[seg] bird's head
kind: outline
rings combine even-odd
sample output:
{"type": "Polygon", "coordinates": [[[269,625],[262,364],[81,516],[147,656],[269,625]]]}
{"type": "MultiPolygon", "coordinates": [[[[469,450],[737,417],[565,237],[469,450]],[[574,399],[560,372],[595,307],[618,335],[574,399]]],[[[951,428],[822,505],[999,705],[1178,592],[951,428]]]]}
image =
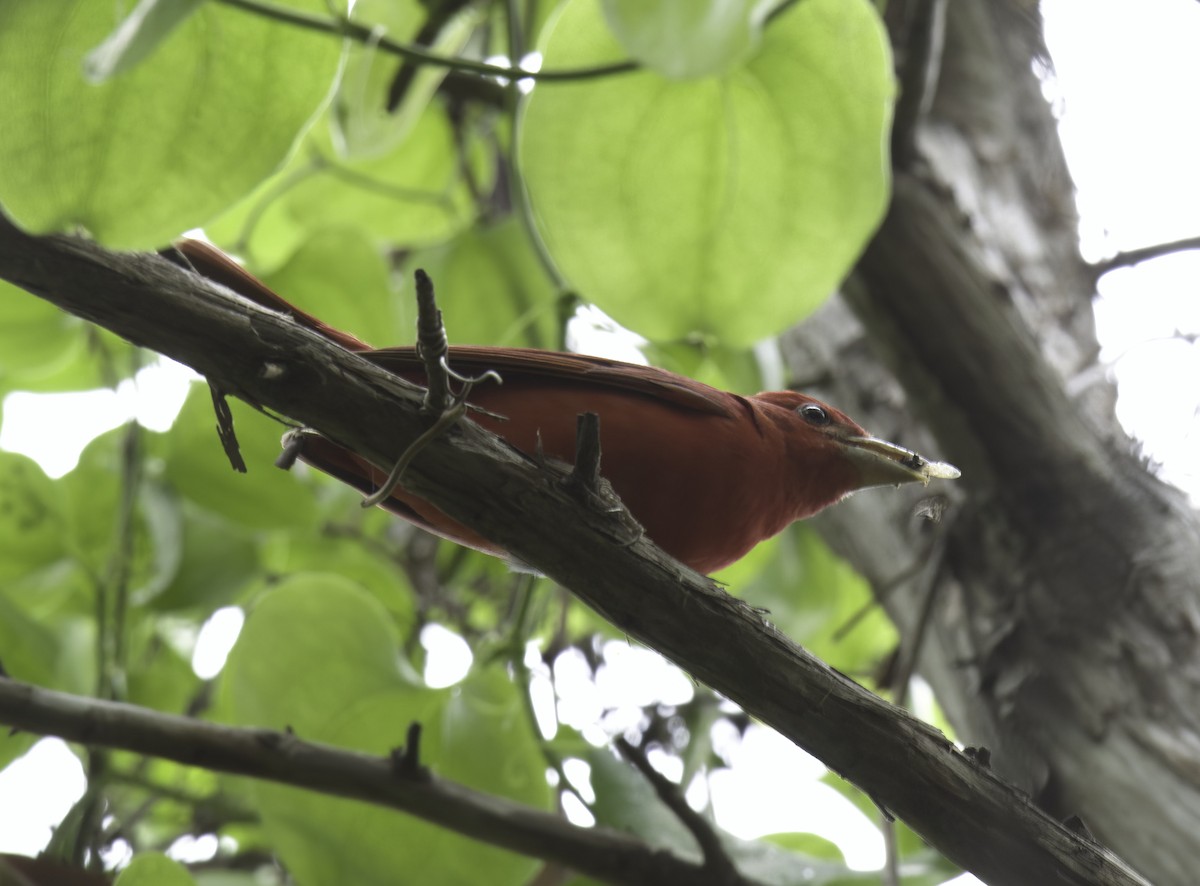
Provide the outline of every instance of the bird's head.
{"type": "Polygon", "coordinates": [[[814,462],[812,466],[822,468],[806,480],[816,486],[808,498],[812,501],[823,498],[820,507],[839,499],[849,492],[865,488],[917,482],[927,485],[931,479],[955,479],[961,472],[949,463],[930,460],[911,450],[871,435],[845,414],[815,398],[795,391],[758,393],[754,399],[780,408],[787,413],[776,413],[784,424],[791,450],[799,455],[799,460],[814,462]]]}

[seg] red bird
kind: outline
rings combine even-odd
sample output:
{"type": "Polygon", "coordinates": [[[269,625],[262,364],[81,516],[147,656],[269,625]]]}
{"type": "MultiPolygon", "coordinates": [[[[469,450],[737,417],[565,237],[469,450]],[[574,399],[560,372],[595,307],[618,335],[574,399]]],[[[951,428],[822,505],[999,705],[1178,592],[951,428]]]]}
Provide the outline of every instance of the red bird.
{"type": "MultiPolygon", "coordinates": [[[[766,392],[747,397],[725,392],[665,370],[583,355],[526,349],[454,346],[448,356],[454,370],[472,375],[495,369],[504,383],[476,385],[469,398],[471,419],[527,453],[541,452],[567,462],[574,461],[577,415],[589,411],[599,414],[603,473],[650,538],[665,551],[699,572],[709,573],[735,562],[759,542],[861,488],[958,477],[957,469],[871,436],[843,413],[807,395],[790,391],[766,392]]],[[[297,321],[413,383],[425,386],[424,367],[414,347],[377,349],[296,309],[218,250],[190,239],[176,245],[197,271],[264,306],[292,315],[297,321]]],[[[388,473],[333,441],[308,433],[299,455],[304,461],[367,493],[376,490],[388,473]]],[[[503,558],[506,552],[399,486],[381,505],[427,530],[457,542],[503,558]]]]}

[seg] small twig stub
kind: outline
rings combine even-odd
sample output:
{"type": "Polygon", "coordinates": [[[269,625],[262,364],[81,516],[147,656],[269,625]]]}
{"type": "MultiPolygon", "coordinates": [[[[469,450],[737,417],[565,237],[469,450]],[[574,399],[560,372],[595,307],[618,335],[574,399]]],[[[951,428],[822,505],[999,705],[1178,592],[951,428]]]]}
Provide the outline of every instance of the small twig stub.
{"type": "Polygon", "coordinates": [[[585,490],[595,495],[599,495],[600,465],[601,461],[600,424],[599,416],[593,412],[586,412],[577,416],[576,453],[575,464],[568,482],[571,486],[585,490]]]}
{"type": "Polygon", "coordinates": [[[430,771],[420,763],[420,742],[422,727],[420,721],[413,721],[407,729],[405,746],[393,749],[390,755],[394,773],[399,776],[407,779],[419,781],[428,781],[431,777],[430,771]]]}

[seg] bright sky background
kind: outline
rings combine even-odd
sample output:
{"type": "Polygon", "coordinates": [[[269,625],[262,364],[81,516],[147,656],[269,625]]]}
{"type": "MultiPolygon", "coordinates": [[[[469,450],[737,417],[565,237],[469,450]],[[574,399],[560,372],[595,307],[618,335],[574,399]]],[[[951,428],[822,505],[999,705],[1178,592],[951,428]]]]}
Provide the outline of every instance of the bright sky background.
{"type": "MultiPolygon", "coordinates": [[[[1062,134],[1079,193],[1084,255],[1092,260],[1132,248],[1200,234],[1200,2],[1186,0],[1043,0],[1047,36],[1057,73],[1045,88],[1060,112],[1062,134]]],[[[1200,448],[1197,437],[1200,402],[1200,347],[1183,336],[1200,334],[1200,252],[1192,251],[1104,277],[1095,307],[1105,363],[1119,382],[1118,417],[1162,466],[1161,474],[1200,501],[1200,448]]],[[[687,792],[694,804],[711,798],[719,824],[742,838],[793,830],[813,831],[837,840],[856,869],[875,869],[883,862],[880,838],[844,799],[816,781],[824,768],[769,730],[754,726],[740,743],[732,733],[714,736],[734,765],[687,792]],[[782,796],[787,803],[764,802],[782,796]]],[[[53,477],[70,470],[87,441],[133,416],[155,430],[167,428],[181,404],[188,371],[165,364],[145,370],[118,391],[40,396],[12,394],[5,401],[0,447],[33,455],[53,477]]],[[[560,719],[603,738],[592,725],[607,708],[604,724],[613,732],[649,697],[680,704],[692,696],[691,681],[651,652],[615,642],[605,647],[605,666],[593,684],[583,663],[566,656],[556,664],[560,719]]],[[[61,742],[46,739],[0,775],[0,851],[36,852],[85,786],[80,764],[61,742]]],[[[421,640],[429,651],[428,678],[442,686],[460,679],[471,659],[465,644],[448,631],[431,627],[421,640]]],[[[240,610],[221,610],[199,635],[194,666],[205,676],[216,674],[241,623],[240,610]]],[[[533,692],[544,712],[550,702],[548,674],[535,675],[533,692]]],[[[208,844],[179,854],[212,854],[208,844]]],[[[572,782],[587,778],[585,772],[572,772],[572,782]]],[[[669,771],[672,760],[655,761],[669,771]]]]}

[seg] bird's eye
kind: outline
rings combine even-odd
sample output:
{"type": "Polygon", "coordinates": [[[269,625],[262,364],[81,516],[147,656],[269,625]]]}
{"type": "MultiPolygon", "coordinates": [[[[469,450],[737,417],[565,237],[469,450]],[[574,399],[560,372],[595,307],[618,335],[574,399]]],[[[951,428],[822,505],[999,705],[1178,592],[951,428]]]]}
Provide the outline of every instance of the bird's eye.
{"type": "Polygon", "coordinates": [[[826,410],[817,404],[809,403],[798,407],[797,411],[808,423],[818,426],[823,426],[829,424],[830,418],[826,410]]]}

